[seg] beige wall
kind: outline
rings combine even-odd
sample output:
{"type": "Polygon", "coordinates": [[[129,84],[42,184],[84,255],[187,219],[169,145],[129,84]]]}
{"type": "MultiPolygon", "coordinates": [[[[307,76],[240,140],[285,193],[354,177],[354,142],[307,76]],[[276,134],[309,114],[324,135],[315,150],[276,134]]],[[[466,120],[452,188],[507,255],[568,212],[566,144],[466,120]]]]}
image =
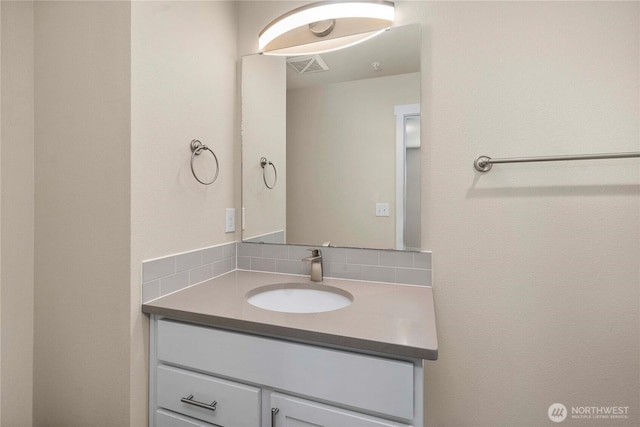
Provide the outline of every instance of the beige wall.
{"type": "Polygon", "coordinates": [[[396,126],[395,105],[420,103],[420,73],[407,74],[367,79],[289,90],[287,94],[287,242],[294,244],[320,244],[330,240],[332,245],[377,248],[395,248],[395,180],[396,126]],[[388,203],[390,207],[390,217],[375,217],[375,207],[377,202],[388,203]]]}
{"type": "Polygon", "coordinates": [[[287,181],[286,116],[286,62],[283,56],[249,55],[242,58],[242,88],[241,92],[242,124],[242,148],[243,168],[242,197],[245,216],[245,228],[242,233],[243,241],[254,237],[286,230],[286,185],[287,181]],[[271,166],[266,166],[266,180],[274,189],[267,188],[264,181],[263,170],[260,164],[261,157],[265,157],[275,165],[277,172],[277,181],[273,186],[274,172],[271,166]]]}
{"type": "MultiPolygon", "coordinates": [[[[2,237],[2,232],[0,226],[0,364],[2,363],[2,337],[1,333],[2,323],[2,275],[2,247],[1,243],[2,237]]],[[[2,170],[2,157],[1,153],[2,141],[2,130],[3,126],[2,119],[2,83],[2,73],[0,73],[0,174],[2,170]]],[[[0,71],[2,66],[2,26],[2,8],[0,5],[0,71]]],[[[0,365],[0,402],[2,398],[2,370],[0,365]]],[[[2,219],[2,215],[1,211],[2,203],[2,198],[0,192],[0,222],[2,219]]],[[[0,421],[2,416],[2,405],[0,404],[0,421]]],[[[0,186],[2,181],[0,175],[0,186]]]]}
{"type": "Polygon", "coordinates": [[[236,35],[235,5],[231,2],[37,2],[3,3],[2,50],[2,166],[2,306],[1,425],[49,425],[82,426],[147,425],[147,323],[140,310],[140,263],[144,259],[235,240],[233,234],[224,234],[224,208],[236,205],[235,184],[239,153],[235,105],[236,35]],[[203,187],[190,176],[188,142],[197,137],[214,149],[222,165],[219,179],[212,187],[203,187]]]}
{"type": "MultiPolygon", "coordinates": [[[[496,166],[488,175],[475,174],[472,159],[481,154],[498,157],[631,151],[639,150],[639,5],[635,3],[537,2],[406,3],[398,5],[400,21],[420,20],[424,26],[423,128],[426,208],[423,246],[434,251],[434,280],[440,348],[439,362],[427,364],[427,417],[430,425],[474,426],[481,425],[548,425],[547,409],[554,401],[570,406],[605,405],[631,406],[632,419],[615,425],[637,425],[639,418],[639,262],[640,256],[639,165],[633,160],[496,166]]],[[[568,420],[561,425],[585,425],[586,421],[568,420]]]]}
{"type": "MultiPolygon", "coordinates": [[[[225,207],[234,207],[233,191],[235,119],[236,22],[233,2],[175,2],[134,2],[132,6],[132,201],[132,214],[134,255],[146,259],[234,240],[234,234],[225,233],[225,207]],[[215,151],[220,164],[220,173],[215,183],[209,186],[198,183],[192,175],[189,164],[191,155],[189,144],[192,139],[198,139],[215,151]]],[[[195,159],[195,166],[203,175],[213,169],[209,152],[195,159]]]]}
{"type": "Polygon", "coordinates": [[[2,54],[1,71],[2,112],[1,139],[1,232],[1,320],[1,398],[0,426],[28,426],[32,424],[33,378],[34,230],[34,106],[33,7],[32,2],[10,2],[4,1],[0,4],[1,14],[1,50],[2,54]]]}
{"type": "MultiPolygon", "coordinates": [[[[233,241],[235,233],[225,233],[225,207],[236,207],[236,231],[240,232],[240,214],[234,191],[236,169],[240,162],[236,146],[238,124],[236,120],[236,18],[234,2],[133,2],[132,7],[131,58],[131,186],[131,266],[129,311],[131,346],[131,426],[142,426],[146,421],[147,394],[148,320],[141,312],[140,280],[142,260],[233,241]],[[214,150],[220,162],[220,172],[215,184],[203,186],[191,175],[189,142],[195,137],[214,150]]],[[[196,159],[198,168],[207,162],[206,153],[196,159]]]]}
{"type": "MultiPolygon", "coordinates": [[[[546,409],[556,401],[572,406],[601,405],[631,406],[631,418],[615,425],[637,425],[639,410],[639,314],[640,204],[638,196],[639,172],[637,160],[630,160],[497,166],[487,176],[474,173],[472,159],[481,154],[497,157],[630,151],[639,150],[639,3],[598,2],[396,2],[397,24],[419,22],[423,25],[422,126],[423,153],[423,248],[434,251],[434,284],[440,346],[440,360],[426,364],[426,425],[443,426],[534,426],[550,424],[546,409]]],[[[286,3],[242,2],[239,40],[241,52],[255,51],[254,35],[272,19],[287,9],[286,3]]],[[[563,425],[585,425],[589,422],[566,420],[563,425]]]]}
{"type": "Polygon", "coordinates": [[[34,426],[128,426],[131,408],[129,402],[131,336],[130,331],[130,129],[130,4],[126,2],[36,2],[35,7],[35,294],[34,426]]]}

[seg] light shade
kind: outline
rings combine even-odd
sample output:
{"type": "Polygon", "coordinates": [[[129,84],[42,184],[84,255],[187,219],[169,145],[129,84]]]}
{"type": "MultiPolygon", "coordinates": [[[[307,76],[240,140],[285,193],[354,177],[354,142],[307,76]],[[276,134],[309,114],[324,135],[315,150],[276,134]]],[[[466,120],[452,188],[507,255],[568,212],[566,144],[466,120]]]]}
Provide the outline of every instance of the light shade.
{"type": "Polygon", "coordinates": [[[361,0],[359,1],[327,2],[313,3],[293,10],[281,16],[269,24],[260,32],[258,42],[260,52],[265,54],[296,55],[324,52],[341,48],[358,43],[377,34],[387,28],[393,23],[395,13],[393,1],[371,1],[361,0]],[[309,25],[316,22],[335,20],[335,25],[329,34],[318,35],[310,30],[309,25]]]}

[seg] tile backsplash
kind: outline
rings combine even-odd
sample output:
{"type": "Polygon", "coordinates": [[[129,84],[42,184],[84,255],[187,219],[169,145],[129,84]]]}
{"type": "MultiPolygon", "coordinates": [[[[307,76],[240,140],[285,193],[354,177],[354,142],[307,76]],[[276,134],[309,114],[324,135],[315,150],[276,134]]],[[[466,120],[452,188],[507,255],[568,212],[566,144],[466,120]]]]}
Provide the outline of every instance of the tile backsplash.
{"type": "Polygon", "coordinates": [[[275,245],[243,242],[238,244],[237,269],[294,274],[309,274],[310,268],[309,264],[303,263],[301,259],[310,256],[309,248],[321,249],[323,257],[323,269],[324,277],[430,286],[432,282],[432,252],[410,252],[387,250],[323,247],[288,245],[275,245]]]}
{"type": "Polygon", "coordinates": [[[142,262],[142,299],[143,303],[223,274],[235,270],[236,266],[236,242],[215,246],[142,262]]]}
{"type": "Polygon", "coordinates": [[[309,249],[321,249],[323,257],[323,271],[324,277],[428,286],[432,286],[432,252],[410,252],[385,250],[306,246],[258,243],[231,243],[205,248],[146,261],[142,265],[142,297],[143,303],[237,269],[290,274],[301,274],[306,275],[310,273],[310,265],[302,262],[302,258],[310,256],[309,249]]]}

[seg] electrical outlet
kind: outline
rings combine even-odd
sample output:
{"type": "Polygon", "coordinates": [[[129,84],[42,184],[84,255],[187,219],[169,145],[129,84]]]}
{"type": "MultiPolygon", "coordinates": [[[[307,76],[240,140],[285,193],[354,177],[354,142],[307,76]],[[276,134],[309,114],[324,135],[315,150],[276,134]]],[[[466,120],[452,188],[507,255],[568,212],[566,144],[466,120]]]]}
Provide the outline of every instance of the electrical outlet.
{"type": "Polygon", "coordinates": [[[376,216],[379,217],[388,217],[390,216],[389,203],[376,203],[376,216]]]}
{"type": "Polygon", "coordinates": [[[233,208],[227,208],[226,211],[225,232],[229,233],[230,232],[235,232],[235,209],[233,208]]]}

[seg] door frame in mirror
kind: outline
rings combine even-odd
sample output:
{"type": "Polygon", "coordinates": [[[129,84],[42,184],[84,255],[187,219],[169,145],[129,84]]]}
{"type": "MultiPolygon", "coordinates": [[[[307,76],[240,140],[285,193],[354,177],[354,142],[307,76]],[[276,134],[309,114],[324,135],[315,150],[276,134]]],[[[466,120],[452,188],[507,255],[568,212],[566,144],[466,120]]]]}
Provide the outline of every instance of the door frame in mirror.
{"type": "Polygon", "coordinates": [[[395,250],[405,250],[405,246],[404,232],[406,219],[405,218],[406,174],[406,128],[405,123],[407,118],[412,117],[420,116],[420,104],[409,104],[405,105],[399,105],[395,107],[396,125],[396,245],[395,250]]]}

